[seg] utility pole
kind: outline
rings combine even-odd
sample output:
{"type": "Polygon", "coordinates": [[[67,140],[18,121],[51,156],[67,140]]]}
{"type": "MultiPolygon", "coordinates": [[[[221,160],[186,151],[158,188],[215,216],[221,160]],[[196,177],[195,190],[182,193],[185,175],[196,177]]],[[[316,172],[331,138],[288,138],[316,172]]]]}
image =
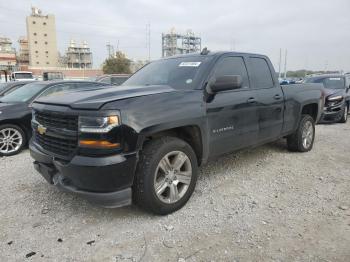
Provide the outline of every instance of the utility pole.
{"type": "Polygon", "coordinates": [[[117,47],[116,51],[119,51],[119,38],[117,41],[117,47]]]}
{"type": "Polygon", "coordinates": [[[106,46],[107,48],[108,58],[110,58],[114,56],[114,48],[108,41],[106,46]]]}
{"type": "Polygon", "coordinates": [[[281,66],[282,54],[282,50],[280,47],[279,56],[279,61],[278,68],[279,76],[279,80],[281,77],[281,66]]]}
{"type": "Polygon", "coordinates": [[[287,48],[285,51],[285,59],[284,63],[285,61],[284,66],[284,79],[286,79],[287,75],[287,48]]]}
{"type": "Polygon", "coordinates": [[[146,36],[148,51],[148,60],[150,63],[151,57],[151,26],[150,21],[146,26],[146,36]]]}

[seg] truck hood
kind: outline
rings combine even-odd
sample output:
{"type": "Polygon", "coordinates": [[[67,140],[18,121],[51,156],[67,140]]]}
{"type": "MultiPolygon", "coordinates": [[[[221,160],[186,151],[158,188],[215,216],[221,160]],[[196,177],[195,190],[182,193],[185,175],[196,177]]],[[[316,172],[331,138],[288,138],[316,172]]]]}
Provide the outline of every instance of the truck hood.
{"type": "Polygon", "coordinates": [[[153,86],[119,86],[90,90],[84,90],[71,92],[59,93],[46,97],[40,98],[34,102],[42,104],[61,105],[68,106],[74,109],[86,109],[97,110],[101,108],[106,103],[124,99],[133,98],[135,97],[152,95],[156,94],[173,92],[176,90],[166,85],[155,85],[153,86]]]}
{"type": "Polygon", "coordinates": [[[0,119],[5,119],[12,114],[20,112],[29,111],[28,104],[24,102],[14,103],[6,103],[0,102],[0,119]]]}

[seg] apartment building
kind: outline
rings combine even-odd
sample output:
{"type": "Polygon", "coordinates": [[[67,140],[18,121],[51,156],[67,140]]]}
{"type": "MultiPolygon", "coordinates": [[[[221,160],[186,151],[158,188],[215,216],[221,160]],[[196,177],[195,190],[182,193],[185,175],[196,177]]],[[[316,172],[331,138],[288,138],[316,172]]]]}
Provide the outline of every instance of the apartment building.
{"type": "Polygon", "coordinates": [[[29,50],[29,65],[32,67],[56,67],[58,64],[58,54],[56,37],[55,18],[53,15],[43,15],[41,10],[32,6],[32,11],[31,15],[26,18],[27,30],[27,34],[29,50]]]}

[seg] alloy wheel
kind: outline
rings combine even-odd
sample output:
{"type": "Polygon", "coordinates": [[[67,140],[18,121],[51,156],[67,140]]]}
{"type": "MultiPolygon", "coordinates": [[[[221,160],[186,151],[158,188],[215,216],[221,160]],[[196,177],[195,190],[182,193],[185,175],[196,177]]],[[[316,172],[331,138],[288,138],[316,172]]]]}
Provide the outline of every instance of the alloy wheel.
{"type": "Polygon", "coordinates": [[[302,133],[302,143],[304,148],[307,149],[312,145],[314,134],[314,129],[313,125],[310,121],[306,121],[308,122],[305,122],[304,127],[302,133]]]}
{"type": "Polygon", "coordinates": [[[155,192],[159,200],[163,202],[168,204],[172,204],[180,200],[186,193],[189,187],[191,181],[192,175],[192,167],[191,162],[189,158],[184,152],[178,151],[172,151],[164,156],[160,161],[157,167],[155,172],[154,185],[155,192]]]}
{"type": "Polygon", "coordinates": [[[344,111],[344,120],[347,120],[348,114],[348,108],[349,107],[345,106],[344,111]]]}
{"type": "Polygon", "coordinates": [[[13,128],[5,128],[0,130],[0,153],[5,154],[9,154],[18,151],[21,147],[23,142],[23,138],[21,134],[17,129],[13,128]]]}

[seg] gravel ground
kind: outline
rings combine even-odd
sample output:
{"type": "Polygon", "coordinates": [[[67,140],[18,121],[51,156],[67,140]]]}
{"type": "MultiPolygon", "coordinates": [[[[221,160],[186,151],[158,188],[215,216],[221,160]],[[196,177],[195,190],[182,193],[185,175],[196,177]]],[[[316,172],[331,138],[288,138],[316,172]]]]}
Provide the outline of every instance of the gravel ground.
{"type": "Polygon", "coordinates": [[[83,200],[69,194],[61,192],[46,183],[34,170],[27,150],[17,156],[6,158],[0,158],[0,193],[0,261],[170,261],[350,261],[350,123],[317,126],[314,150],[307,153],[291,153],[287,151],[283,140],[259,148],[225,156],[202,167],[195,193],[183,209],[173,214],[163,217],[150,215],[133,206],[119,209],[105,209],[93,206],[83,200]]]}

